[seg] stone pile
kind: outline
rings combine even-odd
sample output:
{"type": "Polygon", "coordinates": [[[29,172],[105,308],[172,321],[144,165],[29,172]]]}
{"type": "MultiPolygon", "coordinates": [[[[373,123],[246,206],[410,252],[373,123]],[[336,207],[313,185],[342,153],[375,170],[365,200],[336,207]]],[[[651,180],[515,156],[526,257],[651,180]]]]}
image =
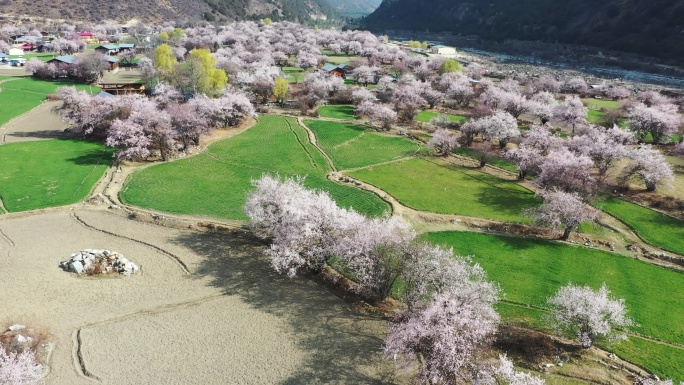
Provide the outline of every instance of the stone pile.
{"type": "Polygon", "coordinates": [[[73,253],[69,259],[60,263],[60,267],[66,271],[73,272],[80,275],[85,273],[89,275],[118,273],[128,276],[138,271],[139,267],[134,263],[130,261],[118,252],[108,250],[86,249],[76,253],[73,253]]]}

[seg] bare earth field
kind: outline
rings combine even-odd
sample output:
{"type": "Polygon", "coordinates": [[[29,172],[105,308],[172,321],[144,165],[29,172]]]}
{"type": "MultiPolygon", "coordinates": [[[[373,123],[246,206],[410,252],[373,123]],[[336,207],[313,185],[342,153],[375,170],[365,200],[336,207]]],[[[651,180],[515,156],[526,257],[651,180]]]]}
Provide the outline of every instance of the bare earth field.
{"type": "Polygon", "coordinates": [[[60,118],[57,114],[52,112],[53,108],[61,104],[59,101],[47,101],[42,103],[35,108],[26,113],[15,118],[0,128],[0,144],[26,141],[51,139],[63,137],[63,130],[68,127],[60,118]]]}
{"type": "Polygon", "coordinates": [[[96,381],[106,384],[306,384],[312,383],[368,384],[401,382],[393,363],[381,360],[379,353],[387,325],[380,319],[360,314],[325,289],[304,278],[290,279],[273,273],[261,252],[263,247],[241,236],[172,229],[134,221],[107,211],[87,208],[48,210],[42,213],[9,214],[0,217],[0,280],[2,288],[0,321],[20,322],[28,317],[37,324],[50,327],[57,341],[49,363],[51,370],[47,378],[47,384],[87,384],[96,381]],[[128,277],[101,278],[81,277],[62,271],[57,265],[72,253],[87,248],[111,249],[120,252],[141,266],[141,274],[128,277]]]}

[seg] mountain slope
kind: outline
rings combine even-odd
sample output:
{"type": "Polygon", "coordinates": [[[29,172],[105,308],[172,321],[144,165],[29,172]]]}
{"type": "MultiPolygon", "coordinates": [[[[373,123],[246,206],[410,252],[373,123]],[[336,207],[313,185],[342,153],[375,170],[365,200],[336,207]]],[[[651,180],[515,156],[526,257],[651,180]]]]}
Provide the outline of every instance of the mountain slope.
{"type": "Polygon", "coordinates": [[[381,2],[381,0],[327,0],[330,5],[341,15],[367,15],[371,13],[376,9],[377,9],[381,2]]]}
{"type": "Polygon", "coordinates": [[[567,1],[545,0],[384,0],[378,9],[364,20],[364,26],[373,29],[396,29],[437,32],[442,31],[478,35],[486,39],[501,40],[508,38],[590,45],[672,59],[684,59],[684,0],[583,0],[567,1]]]}
{"type": "Polygon", "coordinates": [[[180,22],[205,19],[212,20],[234,20],[257,19],[268,17],[275,21],[280,20],[290,20],[305,23],[337,17],[335,9],[324,0],[137,0],[133,1],[77,0],[0,0],[0,14],[19,16],[45,17],[55,19],[66,19],[73,22],[80,21],[96,22],[104,20],[114,20],[120,22],[136,19],[147,22],[175,21],[180,22]]]}

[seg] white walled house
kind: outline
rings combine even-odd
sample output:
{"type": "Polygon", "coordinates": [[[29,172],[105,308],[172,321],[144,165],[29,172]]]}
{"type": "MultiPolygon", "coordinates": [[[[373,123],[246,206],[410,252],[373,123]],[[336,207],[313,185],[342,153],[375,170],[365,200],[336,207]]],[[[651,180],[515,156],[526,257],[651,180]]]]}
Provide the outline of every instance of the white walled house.
{"type": "Polygon", "coordinates": [[[456,55],[456,49],[453,47],[446,46],[442,45],[436,45],[431,47],[431,53],[433,54],[446,55],[456,55]]]}

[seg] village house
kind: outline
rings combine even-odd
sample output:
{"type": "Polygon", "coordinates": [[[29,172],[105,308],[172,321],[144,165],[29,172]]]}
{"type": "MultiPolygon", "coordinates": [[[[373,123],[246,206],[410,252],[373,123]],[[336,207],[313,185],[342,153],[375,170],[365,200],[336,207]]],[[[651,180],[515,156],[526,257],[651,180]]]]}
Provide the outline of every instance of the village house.
{"type": "Polygon", "coordinates": [[[328,64],[323,65],[322,70],[330,74],[331,75],[343,78],[346,78],[347,73],[346,68],[346,64],[341,64],[337,65],[328,63],[328,64]]]}
{"type": "Polygon", "coordinates": [[[453,47],[451,47],[443,45],[435,45],[431,47],[431,53],[434,54],[447,56],[456,55],[456,49],[453,47]]]}
{"type": "Polygon", "coordinates": [[[111,56],[116,55],[123,52],[123,51],[130,50],[135,48],[135,44],[121,43],[123,44],[106,44],[100,45],[94,49],[96,52],[111,56]]]}

